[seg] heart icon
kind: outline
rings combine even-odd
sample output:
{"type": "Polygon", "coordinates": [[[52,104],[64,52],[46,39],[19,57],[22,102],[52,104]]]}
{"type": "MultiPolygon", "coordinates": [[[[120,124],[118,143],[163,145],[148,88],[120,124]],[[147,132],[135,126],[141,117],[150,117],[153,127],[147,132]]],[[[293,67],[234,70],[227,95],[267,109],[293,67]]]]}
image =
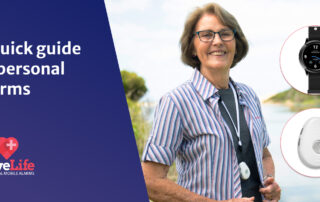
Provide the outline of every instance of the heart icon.
{"type": "Polygon", "coordinates": [[[19,144],[16,138],[12,137],[7,138],[1,137],[0,138],[0,153],[6,160],[10,158],[13,153],[18,149],[19,144]]]}

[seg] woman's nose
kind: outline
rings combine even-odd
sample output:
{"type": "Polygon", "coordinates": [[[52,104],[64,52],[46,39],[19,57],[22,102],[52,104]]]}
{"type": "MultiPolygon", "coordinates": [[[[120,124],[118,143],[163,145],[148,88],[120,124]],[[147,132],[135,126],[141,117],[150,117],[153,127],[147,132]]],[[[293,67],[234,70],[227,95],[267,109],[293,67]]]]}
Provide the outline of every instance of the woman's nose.
{"type": "Polygon", "coordinates": [[[212,41],[212,45],[219,45],[223,43],[222,39],[221,39],[219,34],[217,33],[216,33],[212,41]]]}

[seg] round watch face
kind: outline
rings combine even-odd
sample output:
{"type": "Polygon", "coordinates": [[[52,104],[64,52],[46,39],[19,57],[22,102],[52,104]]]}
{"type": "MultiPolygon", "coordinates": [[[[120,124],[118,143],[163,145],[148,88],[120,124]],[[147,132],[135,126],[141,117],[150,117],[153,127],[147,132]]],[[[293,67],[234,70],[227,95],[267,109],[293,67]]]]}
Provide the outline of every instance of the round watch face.
{"type": "Polygon", "coordinates": [[[304,45],[300,51],[300,61],[302,65],[307,71],[316,73],[319,72],[320,74],[320,41],[315,41],[317,42],[311,41],[304,45]]]}

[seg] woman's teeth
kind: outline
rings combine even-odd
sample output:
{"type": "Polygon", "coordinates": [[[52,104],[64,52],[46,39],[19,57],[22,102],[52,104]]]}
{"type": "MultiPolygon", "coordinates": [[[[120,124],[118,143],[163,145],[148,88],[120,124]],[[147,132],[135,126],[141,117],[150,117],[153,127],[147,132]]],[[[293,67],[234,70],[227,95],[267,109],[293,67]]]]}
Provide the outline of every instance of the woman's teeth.
{"type": "Polygon", "coordinates": [[[223,55],[226,53],[224,51],[217,51],[209,53],[216,56],[223,55]]]}

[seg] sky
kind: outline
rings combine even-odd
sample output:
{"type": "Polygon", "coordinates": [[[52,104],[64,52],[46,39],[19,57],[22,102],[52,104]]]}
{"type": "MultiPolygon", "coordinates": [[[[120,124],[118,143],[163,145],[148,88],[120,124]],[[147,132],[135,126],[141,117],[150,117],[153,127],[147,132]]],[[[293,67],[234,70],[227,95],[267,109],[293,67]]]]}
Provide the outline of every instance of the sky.
{"type": "MultiPolygon", "coordinates": [[[[143,100],[153,101],[157,102],[162,95],[180,85],[191,77],[193,69],[183,64],[180,59],[180,50],[179,41],[187,15],[195,8],[213,1],[201,0],[164,0],[160,1],[154,0],[105,0],[107,11],[120,69],[134,72],[145,79],[148,92],[143,100]]],[[[247,57],[235,66],[231,71],[230,75],[235,81],[244,83],[252,87],[262,100],[272,95],[290,88],[283,77],[280,68],[279,59],[282,46],[291,33],[300,28],[309,25],[319,25],[320,14],[319,10],[320,1],[280,0],[261,0],[257,1],[247,0],[238,1],[234,0],[215,1],[236,17],[249,43],[249,51],[247,57]]]]}

